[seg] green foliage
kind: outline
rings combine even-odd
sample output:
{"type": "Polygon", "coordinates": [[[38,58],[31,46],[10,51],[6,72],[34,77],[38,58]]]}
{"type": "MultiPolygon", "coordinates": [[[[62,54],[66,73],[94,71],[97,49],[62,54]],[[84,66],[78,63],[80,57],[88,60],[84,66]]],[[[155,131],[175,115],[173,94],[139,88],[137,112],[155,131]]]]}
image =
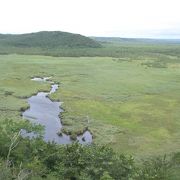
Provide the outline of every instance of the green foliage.
{"type": "Polygon", "coordinates": [[[82,146],[76,143],[71,145],[57,149],[56,148],[56,153],[52,153],[52,155],[45,159],[45,163],[48,168],[58,177],[60,178],[65,177],[65,179],[77,179],[81,178],[85,175],[91,179],[100,179],[105,171],[109,172],[113,178],[118,179],[118,177],[125,178],[133,176],[133,171],[134,161],[130,158],[126,157],[122,155],[117,158],[112,149],[102,146],[82,146]]]}
{"type": "Polygon", "coordinates": [[[11,180],[13,176],[11,169],[12,168],[6,167],[5,162],[1,161],[0,162],[0,180],[11,180]]]}
{"type": "MultiPolygon", "coordinates": [[[[2,165],[0,168],[3,173],[1,177],[6,177],[12,176],[12,172],[15,177],[20,174],[24,174],[31,178],[36,176],[43,177],[53,176],[59,179],[80,179],[84,177],[88,177],[91,179],[99,179],[103,176],[104,172],[108,172],[113,178],[117,179],[120,177],[124,178],[131,177],[134,173],[133,169],[134,163],[132,159],[124,156],[125,155],[117,156],[111,149],[104,146],[83,146],[76,143],[71,145],[61,146],[54,144],[47,143],[47,144],[40,139],[34,139],[30,140],[19,137],[18,141],[18,145],[12,151],[9,158],[11,163],[7,166],[2,165]]],[[[15,131],[21,129],[21,124],[15,122],[8,126],[6,126],[10,124],[3,122],[5,129],[5,133],[1,133],[0,146],[0,157],[5,161],[7,157],[7,153],[11,142],[9,138],[15,133],[15,131]],[[7,133],[11,131],[11,134],[7,133]]]]}
{"type": "MultiPolygon", "coordinates": [[[[21,132],[22,129],[26,130],[28,132],[35,132],[40,133],[42,131],[42,127],[40,126],[35,126],[31,124],[27,121],[22,121],[24,120],[18,121],[17,121],[9,119],[5,119],[0,121],[0,130],[1,128],[0,135],[0,157],[5,159],[7,157],[7,153],[12,140],[13,136],[19,132],[21,132]]],[[[20,141],[21,143],[22,137],[18,137],[19,143],[20,141]]],[[[20,143],[18,147],[20,148],[20,143]]],[[[17,150],[16,148],[15,151],[17,150]]],[[[19,157],[18,158],[19,160],[19,157]]]]}
{"type": "Polygon", "coordinates": [[[7,154],[11,141],[7,138],[13,135],[16,131],[20,129],[22,124],[17,122],[12,123],[9,127],[6,123],[1,121],[1,126],[6,125],[3,131],[10,132],[12,134],[1,133],[0,146],[0,156],[2,160],[0,162],[0,179],[6,180],[14,178],[17,179],[29,179],[33,180],[46,179],[56,179],[79,180],[121,180],[140,179],[147,180],[151,179],[164,180],[169,180],[169,177],[175,177],[177,174],[176,166],[179,165],[178,153],[168,160],[164,157],[151,158],[143,161],[143,163],[137,164],[133,158],[133,157],[121,154],[116,154],[112,149],[105,146],[94,145],[84,146],[77,143],[66,145],[58,145],[51,143],[46,143],[40,138],[31,140],[27,138],[19,137],[17,146],[11,151],[9,158],[10,161],[7,161],[7,154]]]}
{"type": "Polygon", "coordinates": [[[101,176],[100,180],[113,180],[113,179],[109,174],[108,172],[104,172],[102,178],[101,176]]]}

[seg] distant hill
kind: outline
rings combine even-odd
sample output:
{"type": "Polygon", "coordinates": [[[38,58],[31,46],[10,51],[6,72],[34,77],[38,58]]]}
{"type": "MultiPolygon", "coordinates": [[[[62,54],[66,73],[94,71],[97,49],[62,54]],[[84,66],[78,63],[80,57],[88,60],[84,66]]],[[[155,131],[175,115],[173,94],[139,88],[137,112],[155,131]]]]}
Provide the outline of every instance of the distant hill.
{"type": "Polygon", "coordinates": [[[25,34],[14,35],[12,34],[0,34],[0,46],[8,47],[8,48],[12,47],[27,48],[45,48],[49,49],[66,48],[96,48],[101,47],[101,44],[92,39],[89,38],[81,35],[80,34],[76,34],[58,31],[43,31],[41,32],[25,34]]]}

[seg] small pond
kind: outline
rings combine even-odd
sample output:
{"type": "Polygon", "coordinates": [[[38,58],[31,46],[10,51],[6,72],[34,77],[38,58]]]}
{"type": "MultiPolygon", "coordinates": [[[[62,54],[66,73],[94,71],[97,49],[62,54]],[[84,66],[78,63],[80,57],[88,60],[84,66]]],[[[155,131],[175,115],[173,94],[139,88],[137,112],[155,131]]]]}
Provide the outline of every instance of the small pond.
{"type": "MultiPolygon", "coordinates": [[[[27,99],[30,108],[23,112],[23,118],[28,120],[32,122],[32,123],[39,124],[43,126],[44,126],[44,133],[43,137],[46,142],[50,141],[51,142],[53,141],[58,144],[68,144],[73,142],[70,138],[70,136],[63,133],[60,137],[57,132],[61,132],[62,126],[61,120],[59,115],[64,111],[61,108],[61,106],[62,102],[55,101],[51,101],[48,96],[49,95],[56,92],[58,90],[59,86],[59,85],[51,81],[50,82],[50,77],[46,77],[42,78],[37,77],[30,80],[36,81],[40,83],[49,83],[51,84],[51,88],[49,92],[39,92],[35,95],[27,99]]],[[[84,134],[78,136],[77,139],[81,144],[88,144],[92,143],[92,135],[89,131],[85,131],[84,134]]],[[[36,136],[32,133],[24,133],[24,136],[28,136],[31,137],[36,136]]]]}

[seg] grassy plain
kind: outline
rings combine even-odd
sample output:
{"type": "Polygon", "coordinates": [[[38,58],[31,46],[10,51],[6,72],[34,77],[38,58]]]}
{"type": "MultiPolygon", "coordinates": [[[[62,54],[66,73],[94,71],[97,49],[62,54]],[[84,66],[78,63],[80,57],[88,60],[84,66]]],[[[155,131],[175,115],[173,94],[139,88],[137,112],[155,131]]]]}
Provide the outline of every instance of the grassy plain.
{"type": "MultiPolygon", "coordinates": [[[[77,133],[88,127],[93,134],[94,138],[94,143],[107,144],[112,147],[118,152],[122,152],[134,154],[140,156],[162,153],[168,153],[176,151],[180,148],[180,113],[179,109],[180,105],[180,62],[179,55],[170,53],[171,54],[163,53],[163,48],[161,53],[137,54],[122,55],[117,58],[105,57],[55,57],[28,55],[0,55],[0,119],[11,118],[16,119],[20,119],[21,110],[28,107],[26,98],[39,91],[44,90],[50,90],[50,85],[29,80],[34,76],[51,76],[53,80],[60,83],[60,87],[58,91],[50,97],[53,99],[57,99],[64,102],[62,105],[65,111],[62,115],[62,119],[65,129],[77,133]]],[[[174,46],[174,51],[177,51],[177,46],[174,46]]]]}

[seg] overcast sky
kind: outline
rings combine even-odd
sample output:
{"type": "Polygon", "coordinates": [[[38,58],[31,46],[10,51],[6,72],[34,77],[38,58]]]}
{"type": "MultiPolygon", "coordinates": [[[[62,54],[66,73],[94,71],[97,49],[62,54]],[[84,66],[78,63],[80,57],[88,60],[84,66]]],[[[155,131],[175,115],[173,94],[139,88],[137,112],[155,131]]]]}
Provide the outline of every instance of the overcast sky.
{"type": "Polygon", "coordinates": [[[125,37],[170,38],[180,38],[180,0],[0,0],[0,33],[20,33],[35,32],[44,30],[52,31],[56,30],[82,34],[88,36],[112,36],[125,37]]]}

